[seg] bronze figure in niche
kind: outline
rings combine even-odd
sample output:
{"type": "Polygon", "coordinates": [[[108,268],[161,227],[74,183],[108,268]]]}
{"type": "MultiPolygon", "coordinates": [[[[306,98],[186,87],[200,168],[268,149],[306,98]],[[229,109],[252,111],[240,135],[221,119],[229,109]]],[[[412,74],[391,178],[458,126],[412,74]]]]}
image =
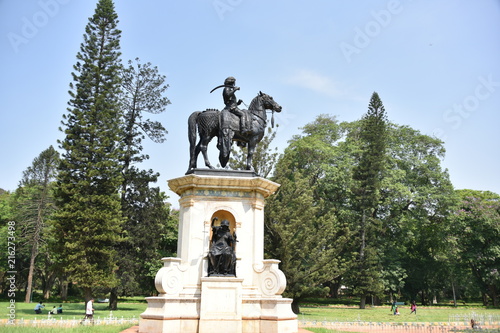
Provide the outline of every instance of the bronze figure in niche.
{"type": "Polygon", "coordinates": [[[227,219],[222,220],[219,226],[215,226],[215,221],[219,220],[215,216],[212,220],[212,238],[210,243],[210,247],[208,255],[209,260],[208,271],[208,276],[236,276],[236,257],[235,253],[236,239],[236,233],[232,234],[229,227],[230,223],[227,219]]]}

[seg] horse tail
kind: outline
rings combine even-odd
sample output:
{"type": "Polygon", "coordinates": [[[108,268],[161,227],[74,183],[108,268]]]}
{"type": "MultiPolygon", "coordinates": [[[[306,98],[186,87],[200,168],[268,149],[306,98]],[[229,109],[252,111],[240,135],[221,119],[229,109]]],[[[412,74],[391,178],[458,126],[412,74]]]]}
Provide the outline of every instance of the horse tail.
{"type": "Polygon", "coordinates": [[[199,115],[202,112],[198,111],[195,111],[189,116],[188,121],[188,136],[191,150],[193,148],[196,143],[197,133],[197,119],[199,115]]]}
{"type": "Polygon", "coordinates": [[[196,151],[197,126],[197,121],[198,117],[201,112],[199,111],[195,111],[189,116],[188,121],[188,137],[190,145],[190,160],[188,172],[196,167],[196,160],[197,156],[196,151]]]}

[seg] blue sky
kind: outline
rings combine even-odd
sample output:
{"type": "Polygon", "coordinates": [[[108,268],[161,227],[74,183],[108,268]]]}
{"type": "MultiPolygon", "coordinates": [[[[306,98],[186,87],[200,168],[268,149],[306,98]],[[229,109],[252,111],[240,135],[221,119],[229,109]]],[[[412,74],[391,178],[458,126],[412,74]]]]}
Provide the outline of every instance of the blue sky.
{"type": "MultiPolygon", "coordinates": [[[[414,0],[367,1],[313,0],[309,1],[273,0],[198,0],[188,1],[154,0],[135,1],[115,0],[121,33],[122,60],[139,58],[158,67],[170,86],[166,94],[172,103],[163,114],[150,117],[162,122],[169,132],[165,144],[145,143],[145,151],[151,158],[144,166],[162,174],[158,185],[169,195],[172,203],[177,204],[177,196],[168,190],[167,180],[183,176],[188,166],[187,118],[193,111],[223,107],[220,91],[209,94],[210,90],[223,82],[227,76],[235,76],[241,89],[237,96],[248,103],[260,90],[271,95],[284,108],[275,121],[280,125],[274,143],[282,150],[294,134],[320,114],[334,114],[341,122],[359,119],[366,111],[372,91],[378,91],[390,121],[443,139],[447,153],[442,165],[448,169],[454,187],[500,192],[499,163],[500,129],[500,0],[438,0],[434,1],[414,0]]],[[[0,67],[1,143],[0,188],[15,191],[23,172],[40,152],[52,145],[57,149],[57,141],[63,135],[57,130],[69,99],[68,92],[72,69],[88,19],[94,12],[96,1],[82,0],[0,0],[0,67]]],[[[209,148],[215,155],[216,148],[214,143],[209,148]]],[[[218,159],[213,154],[211,161],[215,165],[218,159]]],[[[197,165],[203,166],[201,156],[197,165]]]]}

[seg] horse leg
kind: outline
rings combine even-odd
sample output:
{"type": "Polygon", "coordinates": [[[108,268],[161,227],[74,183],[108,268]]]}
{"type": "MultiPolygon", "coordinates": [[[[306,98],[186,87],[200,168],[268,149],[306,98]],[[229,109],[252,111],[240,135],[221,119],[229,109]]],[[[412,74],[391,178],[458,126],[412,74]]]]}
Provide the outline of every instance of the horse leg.
{"type": "Polygon", "coordinates": [[[201,138],[199,142],[196,146],[194,152],[194,156],[193,163],[192,167],[195,168],[197,167],[197,162],[198,156],[201,150],[201,138]]]}
{"type": "Polygon", "coordinates": [[[206,137],[202,139],[201,138],[199,145],[204,158],[205,164],[208,168],[212,169],[216,169],[210,164],[208,157],[207,150],[208,145],[212,138],[208,138],[206,137]]]}
{"type": "Polygon", "coordinates": [[[188,172],[191,170],[196,168],[197,166],[197,158],[200,151],[199,146],[199,144],[195,145],[196,144],[192,143],[190,145],[190,158],[188,172]]]}
{"type": "Polygon", "coordinates": [[[252,164],[253,162],[253,155],[255,151],[256,147],[256,143],[254,140],[250,140],[248,143],[248,150],[247,159],[246,170],[250,170],[254,171],[252,164]]]}

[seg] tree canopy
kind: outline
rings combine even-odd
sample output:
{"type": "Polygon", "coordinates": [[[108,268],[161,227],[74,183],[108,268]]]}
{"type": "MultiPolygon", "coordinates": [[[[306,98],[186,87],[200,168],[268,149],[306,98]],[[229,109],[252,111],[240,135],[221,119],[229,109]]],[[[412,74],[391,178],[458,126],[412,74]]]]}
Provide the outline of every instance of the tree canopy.
{"type": "Polygon", "coordinates": [[[365,184],[360,192],[360,182],[369,180],[363,176],[371,174],[361,172],[363,154],[368,154],[366,141],[362,140],[360,132],[366,124],[365,119],[349,123],[339,123],[335,117],[322,115],[303,128],[303,134],[294,137],[277,163],[273,179],[282,185],[277,193],[268,199],[266,210],[266,253],[282,261],[281,267],[288,279],[287,293],[299,302],[306,295],[325,295],[325,287],[344,285],[350,293],[373,297],[376,302],[384,295],[395,298],[404,296],[414,300],[418,293],[427,297],[432,293],[429,284],[436,283],[436,279],[443,276],[443,271],[432,271],[432,267],[442,265],[436,254],[445,253],[446,245],[440,232],[446,232],[447,218],[453,210],[456,197],[447,172],[440,165],[444,152],[443,143],[406,126],[401,126],[388,122],[384,125],[385,139],[384,153],[374,154],[378,160],[371,165],[384,165],[374,174],[377,178],[371,185],[365,184]],[[365,270],[364,279],[359,279],[362,233],[361,223],[363,210],[370,209],[365,222],[365,270]],[[317,267],[315,274],[308,274],[309,267],[317,267]],[[364,194],[371,197],[362,202],[359,196],[364,194]],[[318,244],[317,252],[306,244],[318,244]],[[418,269],[428,275],[414,275],[418,269]],[[327,264],[321,261],[326,257],[330,258],[327,264]],[[426,260],[431,254],[432,263],[426,260]],[[308,277],[301,280],[294,276],[308,277]],[[365,191],[372,185],[373,191],[365,191]],[[427,284],[417,283],[416,279],[427,284]]]}

